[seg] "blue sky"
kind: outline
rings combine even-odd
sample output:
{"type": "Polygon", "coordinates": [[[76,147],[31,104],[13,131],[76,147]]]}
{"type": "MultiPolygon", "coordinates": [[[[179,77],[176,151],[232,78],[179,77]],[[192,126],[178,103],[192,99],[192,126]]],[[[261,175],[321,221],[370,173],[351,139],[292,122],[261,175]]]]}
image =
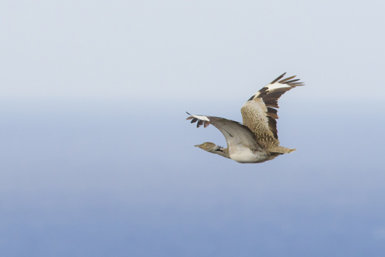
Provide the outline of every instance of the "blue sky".
{"type": "Polygon", "coordinates": [[[385,249],[384,169],[382,165],[385,91],[381,76],[384,65],[383,1],[354,2],[260,1],[168,1],[2,1],[0,5],[1,22],[0,77],[0,155],[0,255],[5,256],[317,256],[382,256],[385,249]],[[194,145],[209,140],[224,145],[224,138],[215,128],[197,129],[185,121],[185,111],[221,116],[240,121],[240,106],[258,89],[284,71],[298,75],[307,84],[284,95],[280,102],[278,129],[282,145],[297,148],[296,152],[262,164],[244,165],[198,150],[194,145]]]}

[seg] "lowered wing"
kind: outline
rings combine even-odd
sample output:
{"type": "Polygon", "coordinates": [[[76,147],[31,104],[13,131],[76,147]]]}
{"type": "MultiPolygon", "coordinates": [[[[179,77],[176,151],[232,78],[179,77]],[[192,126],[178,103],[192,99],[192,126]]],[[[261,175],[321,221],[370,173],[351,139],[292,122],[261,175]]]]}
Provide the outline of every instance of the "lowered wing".
{"type": "Polygon", "coordinates": [[[238,145],[242,145],[247,147],[253,150],[257,150],[261,148],[257,143],[254,135],[249,128],[235,121],[230,120],[218,117],[210,116],[197,115],[193,115],[186,113],[190,115],[186,120],[191,120],[191,123],[197,122],[197,127],[203,125],[206,127],[211,124],[221,131],[225,138],[227,143],[227,146],[230,150],[232,146],[238,145]]]}

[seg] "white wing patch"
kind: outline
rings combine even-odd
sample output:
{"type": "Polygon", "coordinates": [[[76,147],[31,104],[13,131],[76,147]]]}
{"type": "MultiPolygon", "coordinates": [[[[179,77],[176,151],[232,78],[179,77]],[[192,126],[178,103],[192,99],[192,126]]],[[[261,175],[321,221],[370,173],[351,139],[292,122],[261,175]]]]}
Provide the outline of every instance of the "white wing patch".
{"type": "Polygon", "coordinates": [[[198,119],[199,120],[208,121],[209,122],[210,121],[208,117],[207,116],[199,115],[194,115],[188,114],[190,115],[194,118],[198,119]]]}
{"type": "Polygon", "coordinates": [[[191,120],[191,123],[197,122],[197,125],[198,129],[201,125],[205,125],[203,126],[206,127],[210,124],[210,120],[207,116],[201,115],[193,115],[187,112],[186,113],[190,116],[185,119],[190,120],[191,120]]]}
{"type": "Polygon", "coordinates": [[[291,86],[277,82],[275,83],[266,85],[264,88],[264,91],[259,91],[252,97],[253,99],[261,96],[262,93],[270,93],[279,89],[290,89],[291,87],[291,86]]]}
{"type": "Polygon", "coordinates": [[[267,90],[269,93],[274,91],[278,89],[285,88],[290,88],[292,87],[286,84],[276,83],[273,84],[271,84],[267,85],[267,90]]]}

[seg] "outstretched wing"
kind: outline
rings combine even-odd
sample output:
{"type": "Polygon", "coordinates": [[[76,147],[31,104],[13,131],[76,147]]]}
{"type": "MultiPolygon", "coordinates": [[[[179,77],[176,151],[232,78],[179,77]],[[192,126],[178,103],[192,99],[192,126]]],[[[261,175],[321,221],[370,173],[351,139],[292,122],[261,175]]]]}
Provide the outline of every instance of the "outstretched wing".
{"type": "Polygon", "coordinates": [[[250,130],[249,128],[235,121],[230,120],[218,117],[211,116],[195,115],[191,115],[190,113],[186,113],[190,115],[186,120],[191,120],[191,123],[197,122],[197,127],[203,125],[206,127],[211,124],[221,131],[225,138],[229,149],[233,146],[238,145],[242,145],[247,147],[253,150],[258,150],[260,148],[256,141],[254,134],[250,130]]]}
{"type": "Polygon", "coordinates": [[[283,73],[269,84],[262,88],[245,103],[241,109],[243,120],[243,124],[249,128],[255,135],[258,143],[262,146],[268,148],[272,146],[278,146],[279,144],[277,128],[278,110],[278,100],[284,93],[297,86],[301,86],[304,84],[294,77],[297,76],[293,76],[285,78],[286,73],[283,73]]]}

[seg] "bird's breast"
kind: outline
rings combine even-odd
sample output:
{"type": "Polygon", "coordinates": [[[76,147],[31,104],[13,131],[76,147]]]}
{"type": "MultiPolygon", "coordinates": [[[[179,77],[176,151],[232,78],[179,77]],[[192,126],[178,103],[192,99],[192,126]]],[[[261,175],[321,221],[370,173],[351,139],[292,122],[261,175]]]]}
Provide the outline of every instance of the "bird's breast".
{"type": "Polygon", "coordinates": [[[230,149],[229,150],[229,154],[230,158],[238,162],[243,163],[251,163],[262,162],[268,159],[269,155],[265,152],[256,151],[252,151],[250,148],[242,146],[237,146],[230,149]]]}

